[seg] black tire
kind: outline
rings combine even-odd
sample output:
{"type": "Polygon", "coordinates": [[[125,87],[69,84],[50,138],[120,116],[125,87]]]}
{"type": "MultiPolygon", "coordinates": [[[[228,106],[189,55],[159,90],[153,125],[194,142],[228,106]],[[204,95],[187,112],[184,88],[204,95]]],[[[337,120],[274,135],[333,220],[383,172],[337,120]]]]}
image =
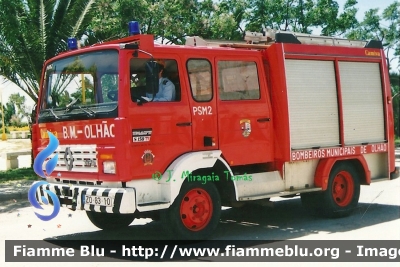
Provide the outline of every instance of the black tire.
{"type": "Polygon", "coordinates": [[[353,165],[347,162],[338,162],[333,167],[330,173],[327,190],[321,193],[320,202],[322,206],[317,210],[325,217],[335,218],[347,216],[354,211],[358,204],[360,192],[360,179],[356,169],[353,165]]]}
{"type": "Polygon", "coordinates": [[[135,215],[133,214],[122,214],[106,213],[102,213],[86,211],[86,213],[90,221],[97,227],[104,230],[112,230],[124,228],[128,227],[133,221],[135,219],[135,215]]]}
{"type": "Polygon", "coordinates": [[[161,220],[165,228],[174,239],[203,240],[208,238],[216,228],[219,222],[221,211],[221,200],[216,186],[212,183],[202,184],[198,182],[185,182],[182,186],[179,194],[169,209],[161,211],[161,220]]]}

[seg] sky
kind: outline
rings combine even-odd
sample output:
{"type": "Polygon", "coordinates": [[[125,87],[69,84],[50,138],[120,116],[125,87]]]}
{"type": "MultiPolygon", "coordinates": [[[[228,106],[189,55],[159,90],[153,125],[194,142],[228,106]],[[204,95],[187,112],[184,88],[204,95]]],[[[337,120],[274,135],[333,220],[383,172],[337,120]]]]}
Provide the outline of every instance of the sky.
{"type": "Polygon", "coordinates": [[[28,110],[30,110],[32,109],[34,105],[34,101],[26,94],[11,82],[7,81],[1,76],[0,77],[0,94],[2,93],[1,97],[0,95],[0,101],[1,99],[4,103],[4,104],[8,102],[9,100],[9,96],[14,93],[20,93],[20,95],[24,95],[25,97],[26,103],[25,103],[28,110]]]}
{"type": "MultiPolygon", "coordinates": [[[[387,7],[391,4],[395,2],[395,0],[358,0],[357,6],[358,10],[356,17],[360,22],[362,20],[366,11],[372,8],[379,8],[380,13],[387,7]]],[[[21,90],[10,82],[4,81],[0,75],[0,91],[3,91],[3,94],[2,94],[4,102],[8,102],[8,99],[11,94],[19,92],[21,95],[25,95],[25,99],[27,100],[26,106],[31,108],[34,104],[32,100],[21,90]]],[[[342,11],[344,5],[347,0],[336,0],[340,7],[342,11]]],[[[393,62],[393,66],[397,66],[391,69],[396,69],[398,64],[397,62],[393,62]]],[[[0,98],[1,100],[1,95],[0,98]]]]}

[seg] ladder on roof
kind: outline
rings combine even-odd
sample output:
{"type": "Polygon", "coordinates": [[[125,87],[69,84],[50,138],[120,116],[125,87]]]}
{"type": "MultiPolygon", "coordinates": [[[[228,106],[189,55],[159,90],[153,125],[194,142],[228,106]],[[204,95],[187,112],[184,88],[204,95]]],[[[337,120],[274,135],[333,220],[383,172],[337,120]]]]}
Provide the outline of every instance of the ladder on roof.
{"type": "Polygon", "coordinates": [[[324,36],[308,34],[286,31],[279,31],[269,30],[264,33],[252,32],[246,32],[245,40],[254,41],[252,40],[261,41],[266,41],[285,42],[287,38],[289,41],[295,43],[320,45],[333,46],[363,47],[368,43],[365,41],[351,40],[343,38],[324,36]],[[297,39],[298,42],[294,41],[297,39]],[[263,35],[262,37],[259,35],[263,35]]]}
{"type": "Polygon", "coordinates": [[[197,46],[218,47],[223,47],[240,48],[244,48],[263,49],[267,48],[271,45],[269,44],[259,44],[253,43],[233,42],[219,41],[211,40],[213,41],[207,40],[206,40],[198,36],[188,36],[187,38],[186,36],[186,41],[185,45],[190,46],[197,46]]]}
{"type": "Polygon", "coordinates": [[[266,49],[273,43],[284,43],[307,44],[330,46],[360,47],[362,47],[382,49],[382,43],[379,41],[361,41],[342,38],[323,36],[285,31],[281,31],[270,30],[263,32],[254,32],[246,31],[245,34],[244,39],[246,43],[240,42],[236,43],[232,43],[213,41],[207,41],[198,36],[186,37],[186,45],[191,46],[201,46],[243,48],[262,49],[266,49]]]}

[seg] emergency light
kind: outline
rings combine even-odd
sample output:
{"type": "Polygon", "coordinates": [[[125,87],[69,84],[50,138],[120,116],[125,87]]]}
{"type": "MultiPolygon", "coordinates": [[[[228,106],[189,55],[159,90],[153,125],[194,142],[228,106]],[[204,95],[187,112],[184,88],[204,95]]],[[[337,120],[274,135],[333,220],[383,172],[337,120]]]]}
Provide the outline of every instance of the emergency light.
{"type": "Polygon", "coordinates": [[[67,46],[68,46],[68,50],[74,50],[78,48],[77,41],[77,39],[72,37],[68,37],[68,41],[67,46]]]}
{"type": "Polygon", "coordinates": [[[130,21],[128,24],[129,31],[129,35],[132,36],[132,35],[136,35],[140,34],[140,30],[138,21],[130,21]]]}

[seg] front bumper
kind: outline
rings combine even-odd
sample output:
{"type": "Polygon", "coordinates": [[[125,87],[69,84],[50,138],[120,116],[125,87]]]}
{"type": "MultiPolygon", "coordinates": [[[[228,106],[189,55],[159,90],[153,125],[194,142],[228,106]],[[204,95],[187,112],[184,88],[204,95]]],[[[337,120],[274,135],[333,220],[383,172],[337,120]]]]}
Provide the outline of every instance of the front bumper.
{"type": "Polygon", "coordinates": [[[73,210],[83,210],[96,212],[128,214],[136,212],[136,193],[134,188],[107,188],[91,186],[82,186],[47,183],[38,187],[36,191],[36,198],[40,204],[46,204],[43,198],[49,203],[53,205],[53,201],[60,201],[60,206],[69,208],[73,210]],[[108,206],[101,204],[103,203],[93,204],[86,203],[86,196],[99,197],[110,199],[112,204],[108,206]],[[46,193],[46,189],[52,192],[59,198],[54,200],[46,193]]]}

